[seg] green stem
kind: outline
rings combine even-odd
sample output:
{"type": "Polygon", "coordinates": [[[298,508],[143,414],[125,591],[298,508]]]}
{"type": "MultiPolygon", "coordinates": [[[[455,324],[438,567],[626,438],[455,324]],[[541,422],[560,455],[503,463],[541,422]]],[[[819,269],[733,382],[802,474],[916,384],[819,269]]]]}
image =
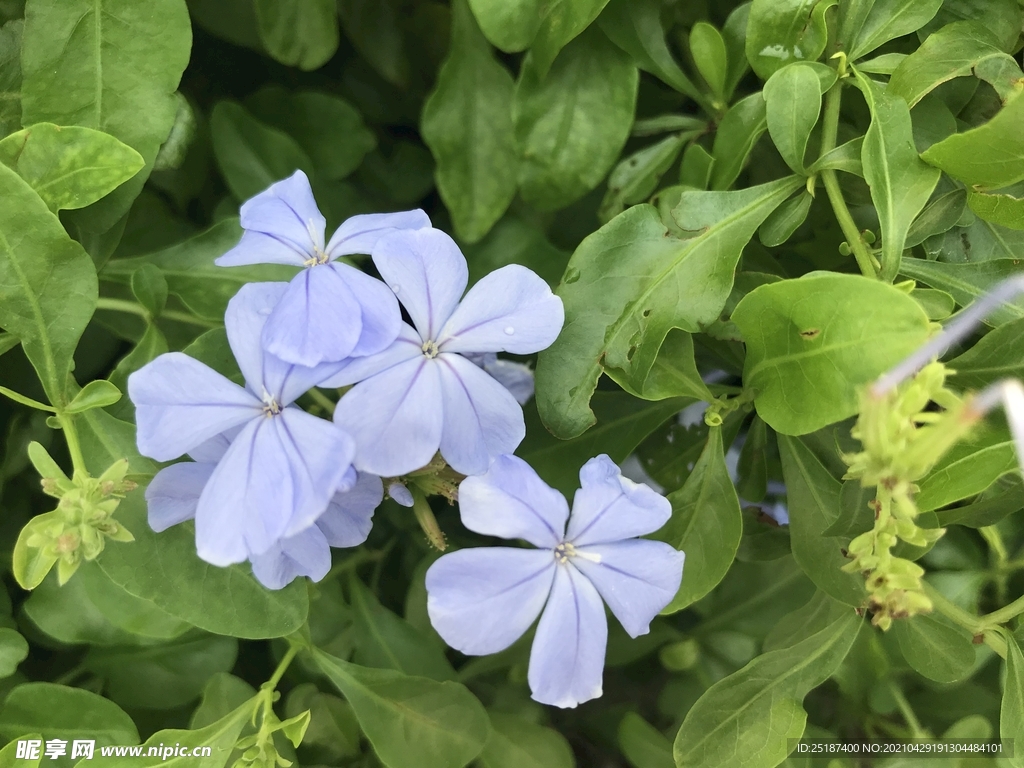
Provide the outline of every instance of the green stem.
{"type": "MultiPolygon", "coordinates": [[[[97,303],[97,310],[117,311],[136,315],[148,320],[150,319],[150,313],[141,305],[131,301],[112,298],[98,298],[97,303]]],[[[195,325],[207,328],[214,328],[221,327],[218,323],[202,319],[186,313],[173,310],[164,310],[158,318],[195,325]]]]}
{"type": "Polygon", "coordinates": [[[996,587],[997,599],[999,603],[1006,603],[1008,591],[1009,573],[1006,569],[1006,565],[1009,561],[1009,554],[998,528],[994,526],[986,526],[978,530],[989,545],[995,573],[994,579],[996,587]]]}
{"type": "Polygon", "coordinates": [[[88,477],[89,475],[84,458],[76,428],[74,422],[73,417],[64,413],[58,412],[57,417],[61,425],[69,451],[75,476],[88,477]]]}
{"type": "Polygon", "coordinates": [[[298,653],[299,647],[296,643],[290,641],[288,649],[282,658],[270,679],[261,686],[261,690],[274,691],[292,661],[298,653]]]}
{"type": "Polygon", "coordinates": [[[351,555],[337,565],[331,568],[324,580],[329,580],[354,570],[363,565],[381,560],[387,550],[376,551],[362,550],[351,555]]]}
{"type": "Polygon", "coordinates": [[[16,402],[40,410],[56,413],[56,409],[51,406],[23,395],[5,387],[0,387],[0,394],[1,394],[16,402]]]}
{"type": "Polygon", "coordinates": [[[328,398],[324,393],[315,388],[310,390],[307,393],[314,402],[325,410],[328,415],[332,415],[336,407],[336,403],[328,398]]]}
{"type": "Polygon", "coordinates": [[[1008,605],[991,613],[981,617],[979,621],[987,628],[991,628],[997,625],[1003,624],[1024,612],[1024,595],[1008,605]]]}
{"type": "Polygon", "coordinates": [[[955,623],[968,630],[974,635],[982,634],[984,627],[982,620],[954,604],[927,582],[923,582],[923,588],[924,592],[937,610],[955,623]]]}
{"type": "Polygon", "coordinates": [[[889,686],[891,694],[896,702],[899,709],[914,738],[929,738],[930,734],[922,727],[914,712],[899,686],[895,682],[890,682],[889,686]]]}

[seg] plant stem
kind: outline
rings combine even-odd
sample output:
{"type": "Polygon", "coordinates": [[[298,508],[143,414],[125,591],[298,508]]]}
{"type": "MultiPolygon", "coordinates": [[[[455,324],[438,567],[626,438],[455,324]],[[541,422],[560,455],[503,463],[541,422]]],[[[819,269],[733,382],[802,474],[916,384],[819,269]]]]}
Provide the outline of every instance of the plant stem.
{"type": "Polygon", "coordinates": [[[315,388],[308,391],[307,393],[314,402],[325,410],[328,415],[332,415],[337,404],[329,398],[322,392],[315,388]]]}
{"type": "Polygon", "coordinates": [[[57,417],[61,425],[69,451],[72,462],[74,476],[79,476],[88,477],[89,475],[81,448],[78,434],[72,416],[58,411],[57,417]]]}
{"type": "Polygon", "coordinates": [[[1009,561],[1009,554],[997,526],[987,526],[978,529],[989,545],[995,573],[994,578],[998,603],[1006,603],[1008,590],[1009,573],[1006,569],[1006,565],[1009,561]]]}
{"type": "Polygon", "coordinates": [[[1006,622],[1024,612],[1024,595],[1006,606],[982,617],[978,620],[986,627],[993,627],[1006,622]]]}
{"type": "Polygon", "coordinates": [[[343,561],[331,569],[324,580],[329,580],[337,577],[347,572],[352,571],[365,564],[378,561],[383,557],[387,550],[375,551],[364,550],[359,551],[348,557],[343,561]]]}
{"type": "MultiPolygon", "coordinates": [[[[141,305],[131,301],[112,298],[98,298],[97,303],[97,309],[122,312],[136,315],[149,320],[151,314],[141,305]]],[[[173,310],[164,310],[159,316],[159,318],[190,324],[208,328],[214,328],[221,327],[218,323],[202,319],[184,312],[173,310]]]]}
{"type": "Polygon", "coordinates": [[[974,635],[982,634],[984,627],[981,619],[962,609],[953,603],[932,586],[925,581],[923,585],[923,590],[937,610],[955,623],[968,630],[974,635]]]}
{"type": "Polygon", "coordinates": [[[299,650],[299,646],[293,642],[289,642],[289,647],[279,663],[270,679],[265,682],[261,687],[262,690],[274,691],[287,669],[299,650]]]}
{"type": "Polygon", "coordinates": [[[930,734],[923,728],[899,686],[894,682],[889,682],[890,691],[897,704],[902,716],[910,729],[914,738],[929,738],[930,734]]]}

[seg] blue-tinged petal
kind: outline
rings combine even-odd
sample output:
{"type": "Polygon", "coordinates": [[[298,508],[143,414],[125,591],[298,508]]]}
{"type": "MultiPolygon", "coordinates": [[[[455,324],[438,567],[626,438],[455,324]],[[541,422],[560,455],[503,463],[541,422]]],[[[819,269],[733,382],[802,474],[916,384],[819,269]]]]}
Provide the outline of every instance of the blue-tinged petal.
{"type": "Polygon", "coordinates": [[[176,458],[209,439],[260,414],[262,403],[250,393],[202,363],[180,352],[162,354],[129,376],[128,383],[129,396],[136,407],[137,441],[139,452],[158,461],[168,461],[176,458]]]}
{"type": "Polygon", "coordinates": [[[145,496],[147,503],[149,525],[154,531],[159,532],[179,523],[195,517],[198,500],[216,465],[212,463],[182,462],[164,468],[155,475],[146,489],[145,496]]]}
{"type": "Polygon", "coordinates": [[[517,354],[529,354],[546,348],[552,344],[560,332],[564,321],[564,312],[561,299],[553,294],[547,283],[530,270],[519,265],[508,265],[488,274],[471,288],[439,333],[438,342],[442,351],[461,352],[509,352],[517,354]]]}
{"type": "Polygon", "coordinates": [[[403,362],[357,384],[342,397],[335,410],[334,421],[353,437],[356,444],[355,466],[361,471],[392,478],[414,471],[429,463],[440,446],[443,420],[443,406],[438,365],[419,354],[416,359],[403,362]]]}
{"type": "Polygon", "coordinates": [[[323,532],[329,544],[335,547],[352,547],[363,543],[368,536],[372,526],[373,512],[383,500],[383,485],[380,477],[360,472],[355,485],[346,491],[335,494],[327,509],[316,522],[316,526],[323,532]]]}
{"type": "Polygon", "coordinates": [[[331,260],[343,255],[372,253],[373,247],[381,237],[396,230],[417,230],[431,227],[431,223],[426,213],[419,209],[401,212],[380,214],[365,214],[352,216],[340,225],[331,238],[326,250],[331,260]]]}
{"type": "Polygon", "coordinates": [[[534,373],[526,364],[495,358],[485,360],[482,366],[485,371],[509,391],[520,405],[525,405],[534,394],[534,373]]]}
{"type": "Polygon", "coordinates": [[[330,547],[323,534],[315,525],[293,536],[282,540],[261,555],[255,555],[251,558],[253,574],[263,585],[271,589],[281,589],[297,577],[306,576],[315,581],[320,581],[329,572],[331,565],[330,547]]]}
{"type": "Polygon", "coordinates": [[[414,507],[414,497],[407,487],[403,483],[396,480],[390,483],[387,490],[390,498],[401,506],[408,508],[414,507]]]}
{"type": "Polygon", "coordinates": [[[457,471],[466,475],[475,475],[486,471],[492,459],[498,455],[513,453],[525,436],[525,423],[522,408],[509,391],[481,369],[459,355],[441,353],[436,360],[440,372],[444,407],[444,425],[440,446],[442,457],[457,471]]]}
{"type": "Polygon", "coordinates": [[[618,467],[608,456],[602,454],[588,461],[580,471],[581,488],[575,494],[572,513],[565,538],[577,546],[614,542],[647,534],[661,528],[671,518],[671,503],[646,485],[636,483],[623,476],[618,467]]]}
{"type": "Polygon", "coordinates": [[[245,232],[238,245],[215,261],[220,266],[237,266],[264,263],[276,263],[300,266],[319,250],[323,252],[326,221],[318,209],[307,176],[300,170],[288,178],[274,184],[242,205],[240,212],[241,224],[245,232]]]}
{"type": "Polygon", "coordinates": [[[571,563],[592,582],[604,600],[630,636],[635,637],[648,633],[651,620],[670,603],[678,591],[682,576],[684,553],[663,542],[639,539],[577,548],[580,556],[573,557],[571,563]]]}
{"type": "Polygon", "coordinates": [[[532,647],[528,671],[528,679],[533,699],[542,703],[563,708],[574,708],[579,704],[601,696],[603,672],[607,639],[607,622],[601,598],[595,588],[581,573],[571,566],[558,566],[550,596],[539,623],[532,647]]]}
{"type": "Polygon", "coordinates": [[[188,456],[196,462],[215,464],[221,459],[226,452],[231,442],[241,429],[237,427],[229,431],[213,437],[188,451],[188,456]]]}
{"type": "Polygon", "coordinates": [[[373,261],[382,277],[408,312],[416,328],[424,340],[437,340],[437,334],[456,308],[468,282],[468,268],[465,258],[454,241],[447,234],[435,229],[396,231],[380,239],[372,250],[373,261]]]}
{"type": "Polygon", "coordinates": [[[386,349],[396,340],[403,325],[399,304],[394,293],[384,282],[340,261],[326,265],[339,274],[346,283],[360,306],[362,324],[359,339],[350,353],[351,357],[362,357],[376,354],[386,349]]]}
{"type": "Polygon", "coordinates": [[[337,373],[324,380],[320,386],[327,388],[345,387],[362,381],[406,361],[423,358],[422,340],[415,329],[403,322],[400,326],[399,335],[393,343],[381,352],[367,357],[351,358],[341,364],[337,373]]]}
{"type": "Polygon", "coordinates": [[[482,475],[467,477],[459,486],[459,501],[461,520],[467,528],[478,533],[508,539],[523,539],[539,547],[552,549],[560,543],[569,511],[566,501],[562,494],[546,485],[526,462],[512,455],[503,455],[495,458],[489,469],[482,475]]]}
{"type": "Polygon", "coordinates": [[[540,613],[548,597],[557,566],[551,551],[496,547],[461,550],[445,555],[431,565],[426,574],[427,608],[431,623],[448,645],[466,654],[479,655],[495,653],[508,647],[523,635],[540,613]]]}

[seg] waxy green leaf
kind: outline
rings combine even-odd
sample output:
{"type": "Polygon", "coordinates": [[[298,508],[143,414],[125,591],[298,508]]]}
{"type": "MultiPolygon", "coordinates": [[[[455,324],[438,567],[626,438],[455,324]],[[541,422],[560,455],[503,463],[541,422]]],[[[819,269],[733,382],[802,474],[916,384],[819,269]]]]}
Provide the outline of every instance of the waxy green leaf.
{"type": "Polygon", "coordinates": [[[811,67],[799,64],[793,64],[776,71],[764,85],[763,96],[766,106],[767,126],[773,141],[783,158],[794,172],[800,174],[805,172],[804,158],[811,133],[818,121],[821,107],[821,94],[819,77],[811,67]]]}
{"type": "Polygon", "coordinates": [[[942,4],[942,0],[873,0],[855,42],[850,46],[848,56],[854,62],[890,40],[912,33],[924,26],[935,16],[942,4]]]}
{"type": "Polygon", "coordinates": [[[731,187],[739,175],[756,143],[767,129],[766,103],[761,93],[755,93],[738,101],[732,105],[719,124],[715,137],[712,153],[714,161],[711,171],[710,189],[715,190],[725,190],[731,187]]]}
{"type": "Polygon", "coordinates": [[[503,51],[511,53],[522,51],[529,47],[536,35],[543,20],[543,0],[469,0],[469,5],[483,33],[491,44],[503,51]]]}
{"type": "Polygon", "coordinates": [[[599,15],[610,0],[551,0],[546,5],[546,13],[531,47],[534,64],[541,78],[545,75],[560,52],[567,44],[583,32],[599,15]]]}
{"type": "MultiPolygon", "coordinates": [[[[1001,739],[1012,739],[1018,744],[1024,737],[1024,655],[1015,636],[1007,632],[1001,634],[1005,638],[1007,647],[1005,665],[1006,673],[1000,707],[999,724],[999,734],[1001,739]]],[[[1024,760],[1016,756],[1010,763],[1016,768],[1024,764],[1024,760]]]]}
{"type": "MultiPolygon", "coordinates": [[[[1018,259],[1001,258],[972,264],[954,264],[916,259],[903,259],[901,273],[934,288],[946,291],[953,296],[959,306],[965,307],[982,295],[986,293],[1002,280],[1024,272],[1018,259]]],[[[994,310],[985,318],[984,323],[994,327],[1024,317],[1024,298],[1017,297],[994,310]]]]}
{"type": "Polygon", "coordinates": [[[281,63],[304,70],[318,69],[332,57],[339,45],[339,34],[337,14],[337,4],[335,0],[254,0],[260,38],[264,48],[271,56],[281,63]]]}
{"type": "Polygon", "coordinates": [[[1004,429],[994,428],[986,431],[973,441],[960,443],[952,448],[926,477],[922,478],[918,484],[920,489],[914,501],[920,511],[931,511],[979,494],[993,484],[998,478],[1019,468],[1019,464],[1011,435],[1004,429]]]}
{"type": "Polygon", "coordinates": [[[937,615],[922,614],[894,621],[895,634],[904,657],[911,666],[923,676],[941,683],[950,683],[965,678],[971,671],[975,662],[975,648],[972,644],[970,633],[937,615]]]}
{"type": "Polygon", "coordinates": [[[746,56],[754,72],[765,81],[776,71],[787,64],[797,61],[815,61],[824,52],[827,36],[826,11],[837,4],[837,0],[753,0],[747,25],[746,56]]]}
{"type": "Polygon", "coordinates": [[[1002,194],[990,194],[968,191],[967,202],[971,210],[981,218],[994,224],[1016,230],[1024,230],[1024,199],[1010,195],[1002,194]]]}
{"type": "Polygon", "coordinates": [[[958,387],[980,389],[1002,378],[1024,378],[1024,317],[1003,324],[988,333],[973,346],[962,354],[948,362],[949,368],[954,372],[952,380],[958,387]]]}
{"type": "Polygon", "coordinates": [[[623,211],[625,206],[645,201],[654,192],[662,176],[675,161],[683,145],[691,134],[684,133],[669,136],[621,160],[612,171],[608,179],[608,190],[602,203],[599,215],[603,223],[608,221],[623,211]]]}
{"type": "Polygon", "coordinates": [[[95,740],[97,746],[137,744],[139,740],[138,732],[131,718],[116,704],[90,691],[46,682],[32,682],[19,685],[8,694],[0,711],[0,738],[11,740],[33,732],[42,732],[48,739],[59,738],[70,740],[87,733],[89,738],[95,740]]]}
{"type": "Polygon", "coordinates": [[[517,716],[495,712],[490,714],[491,732],[486,745],[478,760],[480,768],[575,768],[576,763],[569,743],[558,731],[517,716]]]}
{"type": "Polygon", "coordinates": [[[0,138],[20,129],[21,123],[21,45],[24,23],[22,19],[14,19],[0,26],[0,138]]]}
{"type": "Polygon", "coordinates": [[[726,46],[720,32],[712,25],[705,22],[699,22],[692,27],[689,40],[691,52],[694,58],[694,62],[699,72],[718,99],[724,99],[728,75],[728,62],[726,46]]]}

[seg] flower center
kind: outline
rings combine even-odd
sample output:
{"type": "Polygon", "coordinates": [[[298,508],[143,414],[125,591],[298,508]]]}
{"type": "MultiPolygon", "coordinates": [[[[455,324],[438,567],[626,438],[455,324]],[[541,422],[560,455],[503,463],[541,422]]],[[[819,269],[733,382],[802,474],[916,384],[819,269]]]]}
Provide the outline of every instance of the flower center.
{"type": "Polygon", "coordinates": [[[307,267],[311,267],[328,263],[329,259],[327,253],[318,246],[314,246],[314,253],[302,263],[307,267]]]}
{"type": "Polygon", "coordinates": [[[273,396],[264,391],[263,398],[263,402],[264,404],[262,410],[263,415],[269,417],[275,416],[281,413],[282,409],[280,405],[273,396]]]}
{"type": "Polygon", "coordinates": [[[601,563],[601,556],[595,553],[581,552],[571,542],[562,542],[554,548],[554,557],[559,564],[567,564],[570,558],[578,557],[582,559],[597,563],[601,563]]]}
{"type": "Polygon", "coordinates": [[[429,359],[436,358],[440,351],[436,342],[432,340],[428,340],[422,343],[421,349],[424,355],[429,359]]]}

